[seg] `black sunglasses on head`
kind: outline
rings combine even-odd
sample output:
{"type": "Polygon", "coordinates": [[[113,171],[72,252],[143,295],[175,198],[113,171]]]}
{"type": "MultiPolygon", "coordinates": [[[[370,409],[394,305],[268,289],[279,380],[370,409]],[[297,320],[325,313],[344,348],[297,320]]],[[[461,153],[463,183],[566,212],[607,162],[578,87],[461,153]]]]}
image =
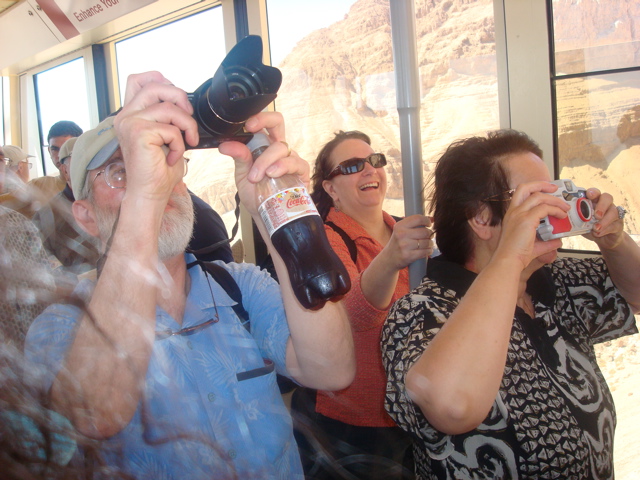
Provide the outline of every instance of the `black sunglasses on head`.
{"type": "Polygon", "coordinates": [[[349,175],[354,174],[363,170],[366,162],[373,166],[375,168],[379,168],[384,167],[387,163],[385,155],[380,153],[374,153],[365,158],[354,158],[346,160],[337,165],[325,178],[326,181],[338,175],[349,175]]]}

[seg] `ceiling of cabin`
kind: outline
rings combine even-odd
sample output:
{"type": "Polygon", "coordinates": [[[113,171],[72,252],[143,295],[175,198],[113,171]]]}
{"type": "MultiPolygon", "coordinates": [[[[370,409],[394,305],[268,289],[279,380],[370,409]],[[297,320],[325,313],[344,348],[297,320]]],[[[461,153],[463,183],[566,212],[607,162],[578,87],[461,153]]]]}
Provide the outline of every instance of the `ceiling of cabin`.
{"type": "Polygon", "coordinates": [[[17,3],[18,3],[18,1],[4,0],[0,0],[0,13],[17,3]]]}

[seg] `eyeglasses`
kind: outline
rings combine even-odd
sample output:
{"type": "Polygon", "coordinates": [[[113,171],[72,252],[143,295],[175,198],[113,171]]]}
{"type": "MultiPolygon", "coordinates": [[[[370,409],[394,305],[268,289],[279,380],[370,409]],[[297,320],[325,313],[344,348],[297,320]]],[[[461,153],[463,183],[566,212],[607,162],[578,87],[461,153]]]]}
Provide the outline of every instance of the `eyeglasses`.
{"type": "Polygon", "coordinates": [[[512,189],[487,197],[481,201],[485,202],[500,201],[498,202],[506,201],[510,201],[516,189],[512,189]]]}
{"type": "MultiPolygon", "coordinates": [[[[103,169],[97,172],[93,179],[93,184],[99,175],[104,174],[104,178],[107,185],[111,188],[118,189],[125,188],[127,183],[126,170],[125,165],[123,161],[116,161],[108,165],[103,169]]],[[[188,169],[188,165],[189,159],[185,158],[184,157],[185,165],[183,176],[186,176],[188,169]]]]}
{"type": "MultiPolygon", "coordinates": [[[[163,340],[172,336],[180,335],[181,336],[189,336],[219,321],[219,315],[216,304],[208,274],[205,269],[201,266],[204,270],[211,296],[215,312],[215,316],[212,318],[200,324],[183,328],[177,331],[173,331],[170,329],[155,331],[155,340],[163,340]]],[[[194,262],[191,264],[187,265],[187,270],[200,263],[194,262]]]]}
{"type": "Polygon", "coordinates": [[[11,163],[9,159],[4,159],[5,165],[9,166],[12,170],[17,171],[22,163],[27,164],[29,169],[30,169],[34,166],[33,165],[31,162],[18,162],[17,164],[13,165],[11,163]]]}
{"type": "Polygon", "coordinates": [[[125,165],[123,161],[119,161],[117,162],[111,163],[97,173],[93,180],[94,184],[96,180],[101,174],[104,174],[104,178],[107,185],[112,188],[126,188],[126,172],[125,165]]]}
{"type": "Polygon", "coordinates": [[[214,302],[214,306],[216,307],[216,316],[200,324],[189,327],[183,328],[177,331],[173,331],[169,329],[159,331],[155,331],[155,340],[163,340],[172,336],[180,335],[181,336],[188,336],[193,334],[219,321],[217,307],[214,302]]]}
{"type": "Polygon", "coordinates": [[[365,158],[354,158],[346,160],[337,165],[325,178],[326,181],[338,175],[349,175],[354,174],[363,170],[365,165],[365,162],[371,165],[375,168],[379,168],[384,167],[387,163],[385,155],[380,153],[374,153],[365,158]]]}

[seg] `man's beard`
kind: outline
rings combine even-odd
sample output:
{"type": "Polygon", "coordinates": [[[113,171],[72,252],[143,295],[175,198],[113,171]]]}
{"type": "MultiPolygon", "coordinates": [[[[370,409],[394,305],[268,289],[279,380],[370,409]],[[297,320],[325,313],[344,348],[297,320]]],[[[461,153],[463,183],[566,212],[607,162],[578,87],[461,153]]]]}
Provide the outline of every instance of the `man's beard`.
{"type": "MultiPolygon", "coordinates": [[[[194,209],[191,197],[187,194],[172,193],[170,200],[174,208],[164,213],[158,240],[158,254],[159,260],[163,261],[185,252],[191,238],[194,224],[194,209]]],[[[106,209],[94,204],[94,209],[100,236],[105,245],[111,237],[118,212],[106,209]]]]}

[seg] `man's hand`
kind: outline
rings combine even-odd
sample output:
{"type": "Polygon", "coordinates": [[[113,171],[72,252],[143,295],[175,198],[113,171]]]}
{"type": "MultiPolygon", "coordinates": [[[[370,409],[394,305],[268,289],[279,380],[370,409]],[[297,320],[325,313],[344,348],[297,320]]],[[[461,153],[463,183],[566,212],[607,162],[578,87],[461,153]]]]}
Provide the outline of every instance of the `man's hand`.
{"type": "Polygon", "coordinates": [[[253,133],[266,129],[272,144],[260,156],[255,162],[247,146],[239,142],[224,142],[219,147],[219,151],[223,154],[233,157],[235,162],[235,174],[236,184],[243,204],[253,216],[257,215],[255,185],[266,176],[275,178],[288,174],[297,174],[308,187],[309,179],[309,164],[292,151],[285,142],[285,127],[282,115],[277,112],[263,112],[248,119],[245,125],[246,130],[253,133]]]}
{"type": "Polygon", "coordinates": [[[142,74],[132,75],[128,78],[124,106],[116,117],[114,122],[127,170],[127,195],[139,195],[151,199],[167,199],[175,186],[182,178],[184,165],[182,161],[185,148],[182,131],[187,142],[191,145],[198,144],[198,130],[196,122],[192,116],[193,109],[184,91],[174,86],[158,72],[148,72],[142,74]]]}

